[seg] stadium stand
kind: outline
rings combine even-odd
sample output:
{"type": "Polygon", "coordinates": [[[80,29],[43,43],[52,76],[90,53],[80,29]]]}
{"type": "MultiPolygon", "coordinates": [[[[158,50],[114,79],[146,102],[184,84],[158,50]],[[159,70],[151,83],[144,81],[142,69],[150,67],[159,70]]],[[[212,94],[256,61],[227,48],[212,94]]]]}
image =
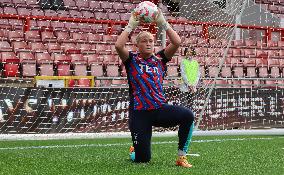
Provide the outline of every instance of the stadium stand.
{"type": "MultiPolygon", "coordinates": [[[[120,2],[92,1],[82,1],[64,0],[65,10],[61,9],[57,11],[46,9],[44,11],[36,1],[32,0],[23,1],[19,0],[6,0],[1,2],[0,14],[21,15],[23,18],[0,17],[0,46],[1,58],[3,66],[3,77],[31,77],[35,75],[92,75],[98,77],[113,77],[126,76],[121,62],[118,58],[114,45],[118,35],[129,18],[129,11],[135,7],[136,3],[125,1],[120,2]],[[125,22],[120,25],[106,22],[100,23],[83,22],[88,19],[107,20],[114,22],[125,22]],[[25,18],[31,15],[37,17],[27,22],[25,18]],[[57,19],[56,17],[61,17],[61,21],[43,17],[51,17],[57,19]],[[77,24],[76,19],[83,21],[77,24]],[[30,30],[26,30],[28,26],[30,30]]],[[[247,38],[242,40],[235,40],[231,43],[225,65],[221,70],[220,76],[224,78],[258,78],[279,77],[283,77],[283,65],[279,58],[283,57],[284,53],[283,49],[284,41],[274,41],[265,39],[256,41],[252,39],[247,38]]],[[[178,76],[180,62],[184,56],[183,53],[184,48],[190,46],[196,47],[197,57],[201,66],[201,74],[203,78],[213,78],[216,74],[218,68],[219,60],[223,57],[224,48],[229,42],[224,39],[209,38],[204,36],[204,26],[192,24],[177,24],[173,23],[172,26],[182,37],[184,41],[179,52],[169,64],[167,76],[178,76]]],[[[280,14],[283,13],[284,2],[280,0],[270,0],[268,1],[254,1],[258,3],[266,4],[272,12],[280,14]]],[[[231,82],[236,83],[240,81],[244,83],[258,83],[258,80],[239,80],[235,79],[231,82]]],[[[170,19],[177,20],[184,19],[176,17],[169,17],[170,14],[163,5],[162,10],[170,19]]],[[[120,80],[115,79],[111,81],[115,84],[119,84],[120,80]]],[[[128,44],[129,50],[134,48],[132,44],[128,44]]],[[[156,44],[156,51],[161,47],[156,44]]],[[[271,80],[266,82],[271,84],[271,80]]]]}

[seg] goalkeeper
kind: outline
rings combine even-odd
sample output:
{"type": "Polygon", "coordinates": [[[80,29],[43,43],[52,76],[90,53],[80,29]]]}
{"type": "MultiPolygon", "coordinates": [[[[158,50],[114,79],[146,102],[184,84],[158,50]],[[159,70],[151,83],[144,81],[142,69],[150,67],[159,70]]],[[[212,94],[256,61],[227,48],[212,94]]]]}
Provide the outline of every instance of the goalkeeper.
{"type": "Polygon", "coordinates": [[[181,39],[175,31],[171,27],[165,19],[160,9],[159,13],[155,21],[158,27],[166,31],[170,42],[166,48],[154,54],[154,37],[150,32],[143,31],[138,34],[136,38],[136,45],[138,49],[138,53],[128,51],[125,46],[131,33],[139,24],[139,20],[132,14],[127,25],[116,41],[115,46],[118,53],[125,66],[127,74],[129,86],[130,105],[129,106],[129,127],[132,135],[133,147],[130,148],[131,152],[130,157],[135,162],[149,162],[151,158],[151,146],[152,126],[163,127],[173,127],[179,125],[178,135],[179,139],[177,155],[176,165],[188,168],[192,167],[192,165],[188,163],[186,156],[191,140],[193,128],[194,115],[192,111],[182,106],[168,105],[165,96],[162,85],[166,70],[166,63],[171,60],[181,43],[181,39]]]}

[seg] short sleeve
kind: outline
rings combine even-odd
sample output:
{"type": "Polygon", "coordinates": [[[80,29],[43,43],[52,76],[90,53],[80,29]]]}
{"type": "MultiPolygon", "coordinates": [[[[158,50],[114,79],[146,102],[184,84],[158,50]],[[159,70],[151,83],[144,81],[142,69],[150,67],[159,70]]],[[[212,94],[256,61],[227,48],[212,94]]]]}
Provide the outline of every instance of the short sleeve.
{"type": "Polygon", "coordinates": [[[161,58],[163,63],[163,64],[167,65],[165,64],[169,61],[168,57],[167,59],[164,52],[165,50],[164,49],[162,50],[158,52],[157,52],[156,56],[161,58]]]}
{"type": "Polygon", "coordinates": [[[129,65],[131,61],[133,58],[133,53],[130,51],[129,50],[129,55],[128,59],[123,62],[123,64],[124,64],[126,68],[130,66],[129,65]]]}

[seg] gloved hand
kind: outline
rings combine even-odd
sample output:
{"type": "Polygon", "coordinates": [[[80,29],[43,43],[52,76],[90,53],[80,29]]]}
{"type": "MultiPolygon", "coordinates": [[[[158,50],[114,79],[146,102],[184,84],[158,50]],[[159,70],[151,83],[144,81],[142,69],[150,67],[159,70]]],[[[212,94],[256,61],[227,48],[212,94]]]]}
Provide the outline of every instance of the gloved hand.
{"type": "Polygon", "coordinates": [[[132,11],[131,16],[129,20],[128,24],[125,28],[125,32],[126,31],[129,33],[133,30],[138,26],[140,21],[137,19],[133,12],[132,11]]]}
{"type": "Polygon", "coordinates": [[[166,30],[170,27],[169,23],[167,22],[161,10],[159,8],[159,12],[155,20],[156,23],[158,27],[163,29],[166,30]]]}

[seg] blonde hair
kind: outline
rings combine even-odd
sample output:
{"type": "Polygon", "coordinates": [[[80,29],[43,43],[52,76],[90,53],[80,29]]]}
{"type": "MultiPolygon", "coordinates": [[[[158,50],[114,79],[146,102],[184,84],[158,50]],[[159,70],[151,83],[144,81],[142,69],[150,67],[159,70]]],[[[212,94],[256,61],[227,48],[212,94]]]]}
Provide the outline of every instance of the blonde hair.
{"type": "Polygon", "coordinates": [[[138,44],[140,40],[143,35],[153,36],[153,34],[147,31],[141,31],[136,37],[136,44],[138,44]]]}

